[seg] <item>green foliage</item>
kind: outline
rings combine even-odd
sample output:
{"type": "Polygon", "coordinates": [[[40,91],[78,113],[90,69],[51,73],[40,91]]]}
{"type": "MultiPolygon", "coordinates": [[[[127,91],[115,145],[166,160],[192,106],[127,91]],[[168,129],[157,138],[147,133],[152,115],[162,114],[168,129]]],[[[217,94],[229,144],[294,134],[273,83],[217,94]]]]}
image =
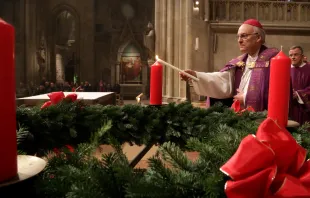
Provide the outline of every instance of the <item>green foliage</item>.
{"type": "MultiPolygon", "coordinates": [[[[85,106],[81,109],[75,109],[73,104],[71,115],[76,121],[72,124],[65,122],[59,129],[67,132],[66,136],[70,134],[70,127],[76,131],[76,137],[71,138],[89,137],[90,143],[80,143],[72,154],[68,149],[62,149],[60,153],[50,158],[46,169],[37,182],[36,188],[40,197],[46,197],[61,198],[65,197],[76,198],[86,198],[90,197],[103,198],[189,198],[218,198],[225,197],[224,190],[224,184],[228,178],[218,170],[235,152],[241,141],[246,135],[255,133],[259,124],[258,119],[262,120],[267,112],[256,113],[246,112],[241,115],[235,113],[219,104],[207,109],[193,108],[189,103],[179,105],[171,104],[160,108],[148,106],[144,107],[133,105],[127,105],[123,107],[107,106],[85,106]],[[131,168],[127,159],[123,153],[120,145],[125,141],[140,143],[157,140],[161,144],[158,154],[149,159],[149,168],[145,170],[131,168]],[[100,160],[93,157],[93,151],[103,142],[113,145],[116,152],[104,155],[100,160]],[[184,152],[185,150],[199,152],[199,158],[194,161],[190,160],[184,152]],[[91,130],[98,131],[97,133],[90,133],[91,130]]],[[[40,116],[32,114],[31,110],[19,109],[19,116],[28,121],[21,122],[30,132],[36,127],[29,123],[39,123],[39,121],[30,121],[29,117],[38,119],[52,125],[61,126],[51,117],[42,115],[52,115],[52,113],[37,111],[40,116]]],[[[302,146],[308,149],[310,148],[310,134],[307,130],[307,124],[292,131],[293,135],[302,146]]],[[[56,107],[48,111],[59,111],[66,114],[56,107]]],[[[46,135],[53,131],[45,128],[46,135]]],[[[19,135],[24,134],[20,127],[19,135]]],[[[63,137],[57,140],[67,139],[63,137]]]]}
{"type": "MultiPolygon", "coordinates": [[[[205,198],[225,198],[224,187],[225,183],[228,179],[219,169],[236,151],[241,141],[246,135],[251,134],[248,130],[257,126],[256,122],[243,122],[244,130],[230,127],[225,124],[220,124],[216,131],[203,141],[196,138],[190,138],[187,143],[188,149],[199,153],[199,157],[194,161],[189,160],[179,147],[176,144],[169,142],[164,143],[159,150],[159,154],[148,160],[150,165],[140,182],[130,183],[127,190],[127,197],[134,198],[149,198],[153,197],[168,198],[184,198],[188,197],[205,198]]],[[[309,138],[309,132],[305,129],[310,126],[306,125],[297,129],[293,134],[294,137],[298,137],[299,141],[306,149],[310,149],[309,138]]]]}
{"type": "MultiPolygon", "coordinates": [[[[24,151],[28,153],[33,153],[61,147],[66,144],[75,145],[88,141],[91,134],[102,126],[104,121],[108,119],[112,121],[112,126],[108,133],[100,139],[101,143],[107,143],[109,137],[113,137],[121,144],[125,142],[134,143],[138,145],[145,144],[151,141],[161,143],[172,141],[184,147],[188,138],[195,137],[202,139],[208,138],[209,133],[215,133],[220,123],[224,123],[229,126],[239,129],[247,127],[245,122],[265,117],[265,113],[255,113],[247,112],[242,115],[237,115],[231,110],[219,104],[207,109],[195,108],[189,103],[182,103],[178,105],[173,103],[160,107],[150,106],[126,105],[122,107],[116,106],[105,106],[97,105],[85,106],[81,102],[69,103],[65,101],[42,110],[38,107],[28,107],[22,106],[17,109],[17,123],[28,132],[28,136],[32,138],[31,142],[25,138],[21,138],[19,144],[21,148],[25,148],[24,151]]],[[[250,131],[255,131],[257,126],[252,124],[250,131]]],[[[18,133],[20,137],[26,137],[27,134],[18,133]]]]}
{"type": "Polygon", "coordinates": [[[97,132],[92,135],[91,142],[90,144],[83,143],[78,145],[74,152],[64,149],[61,150],[62,152],[49,158],[49,162],[48,165],[38,181],[36,186],[39,197],[52,198],[63,198],[61,197],[76,198],[103,197],[111,198],[118,197],[125,197],[125,186],[130,182],[134,182],[142,177],[142,172],[134,171],[130,168],[129,163],[125,155],[121,151],[121,146],[112,139],[110,143],[114,146],[116,152],[101,156],[102,160],[97,159],[92,155],[100,143],[100,138],[112,127],[111,122],[109,122],[97,132]]]}

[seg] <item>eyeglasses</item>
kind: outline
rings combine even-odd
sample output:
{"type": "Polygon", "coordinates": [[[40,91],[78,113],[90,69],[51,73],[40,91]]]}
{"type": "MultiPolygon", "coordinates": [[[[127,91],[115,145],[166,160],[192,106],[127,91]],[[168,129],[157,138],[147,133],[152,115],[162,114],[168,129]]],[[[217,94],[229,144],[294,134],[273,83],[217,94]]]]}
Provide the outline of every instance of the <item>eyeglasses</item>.
{"type": "Polygon", "coordinates": [[[246,34],[236,35],[236,37],[239,41],[239,39],[245,40],[249,38],[248,37],[251,35],[258,35],[258,33],[255,33],[251,34],[246,34]]]}
{"type": "Polygon", "coordinates": [[[297,57],[303,54],[297,53],[295,54],[289,54],[289,57],[297,57]]]}

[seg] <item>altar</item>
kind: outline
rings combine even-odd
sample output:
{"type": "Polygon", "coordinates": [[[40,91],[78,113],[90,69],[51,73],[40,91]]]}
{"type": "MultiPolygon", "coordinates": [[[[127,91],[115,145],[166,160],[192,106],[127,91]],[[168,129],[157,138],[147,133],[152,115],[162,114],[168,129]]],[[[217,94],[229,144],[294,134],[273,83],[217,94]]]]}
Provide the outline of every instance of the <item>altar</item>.
{"type": "MultiPolygon", "coordinates": [[[[64,92],[65,96],[71,93],[76,93],[78,96],[77,100],[81,100],[86,104],[91,105],[95,104],[108,105],[116,105],[116,97],[114,92],[64,92]]],[[[40,94],[42,95],[37,95],[28,97],[18,98],[16,100],[16,105],[19,106],[21,105],[32,106],[40,105],[50,100],[47,94],[40,94]]]]}

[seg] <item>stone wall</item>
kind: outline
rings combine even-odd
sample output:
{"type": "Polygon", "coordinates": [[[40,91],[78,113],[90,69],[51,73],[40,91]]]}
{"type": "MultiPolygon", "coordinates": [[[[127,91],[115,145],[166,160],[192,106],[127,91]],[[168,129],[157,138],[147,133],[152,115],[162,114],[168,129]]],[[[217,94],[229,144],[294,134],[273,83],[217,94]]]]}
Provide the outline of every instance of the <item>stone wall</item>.
{"type": "Polygon", "coordinates": [[[146,1],[142,1],[134,0],[129,3],[127,1],[119,0],[115,0],[111,1],[107,0],[97,0],[95,3],[95,47],[96,55],[95,59],[96,77],[98,79],[102,79],[108,83],[115,84],[118,77],[115,75],[118,75],[116,67],[119,65],[119,55],[121,51],[129,42],[133,42],[140,48],[144,67],[147,67],[147,63],[145,51],[143,44],[143,38],[148,22],[154,23],[154,0],[146,1]]]}
{"type": "Polygon", "coordinates": [[[4,19],[7,22],[13,25],[15,29],[16,38],[15,53],[15,57],[16,83],[17,87],[20,81],[21,82],[26,81],[25,70],[25,41],[24,36],[25,32],[25,28],[24,19],[23,21],[25,11],[24,8],[24,2],[20,0],[16,1],[13,1],[4,0],[0,1],[0,17],[4,19]]]}
{"type": "MultiPolygon", "coordinates": [[[[42,39],[44,44],[46,56],[45,73],[48,79],[54,81],[56,76],[55,39],[55,23],[57,15],[64,10],[68,10],[74,14],[78,20],[77,28],[78,34],[78,38],[76,38],[76,45],[78,49],[77,58],[79,60],[77,68],[80,80],[95,83],[102,79],[109,83],[115,84],[116,78],[116,66],[118,63],[118,55],[119,49],[129,41],[134,41],[140,47],[142,55],[146,56],[145,50],[143,46],[143,38],[148,22],[154,23],[154,1],[131,1],[132,12],[133,16],[127,20],[124,14],[124,10],[128,9],[127,1],[121,0],[90,0],[86,1],[80,0],[47,0],[43,1],[37,0],[19,0],[13,1],[1,0],[1,17],[16,27],[16,77],[17,81],[32,81],[37,84],[40,80],[38,60],[36,54],[40,48],[42,39]]],[[[144,66],[147,67],[147,61],[145,56],[144,59],[144,66]]]]}
{"type": "MultiPolygon", "coordinates": [[[[95,75],[96,72],[95,67],[95,62],[94,33],[95,29],[94,24],[94,8],[95,10],[94,0],[89,0],[85,1],[81,0],[78,1],[74,0],[45,0],[48,15],[44,22],[49,24],[47,31],[47,35],[49,44],[50,64],[50,70],[54,70],[54,71],[50,71],[51,75],[55,70],[55,58],[54,54],[53,37],[55,32],[54,28],[55,17],[62,11],[66,9],[72,12],[78,17],[78,26],[77,24],[78,38],[76,39],[76,43],[78,50],[77,59],[79,60],[78,73],[80,80],[84,81],[88,81],[94,84],[96,80],[95,75]]],[[[50,77],[55,78],[55,74],[50,77]]]]}
{"type": "MultiPolygon", "coordinates": [[[[156,42],[156,54],[162,59],[181,69],[193,68],[192,59],[193,49],[193,29],[192,16],[193,8],[192,10],[193,2],[191,1],[165,0],[155,0],[155,20],[156,42]]],[[[186,84],[180,80],[178,72],[167,67],[164,67],[163,82],[163,97],[168,101],[181,101],[186,99],[186,84]]]]}
{"type": "MultiPolygon", "coordinates": [[[[209,65],[210,71],[217,71],[223,68],[226,63],[233,58],[239,56],[240,54],[236,37],[236,33],[232,33],[228,32],[229,33],[213,33],[218,38],[214,41],[215,43],[215,52],[211,52],[211,60],[209,65]]],[[[288,55],[289,48],[294,45],[300,45],[304,48],[304,52],[306,56],[310,57],[310,36],[306,35],[302,32],[295,31],[294,33],[289,33],[284,35],[282,31],[275,32],[269,35],[267,29],[266,42],[267,47],[275,47],[279,49],[283,46],[283,51],[288,55]]],[[[200,70],[203,71],[205,70],[200,70]]]]}

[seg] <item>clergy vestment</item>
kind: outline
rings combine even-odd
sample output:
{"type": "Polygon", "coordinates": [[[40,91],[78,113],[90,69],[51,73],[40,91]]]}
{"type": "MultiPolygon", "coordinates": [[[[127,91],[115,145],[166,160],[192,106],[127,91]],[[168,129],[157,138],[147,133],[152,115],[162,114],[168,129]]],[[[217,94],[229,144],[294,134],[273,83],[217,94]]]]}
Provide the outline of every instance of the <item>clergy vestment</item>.
{"type": "Polygon", "coordinates": [[[245,107],[251,106],[256,111],[260,111],[267,110],[268,104],[269,79],[270,69],[270,59],[278,54],[278,50],[274,48],[268,48],[263,45],[257,53],[253,56],[246,54],[244,54],[228,62],[220,72],[213,72],[209,73],[201,72],[196,72],[197,77],[199,78],[199,82],[193,81],[193,85],[194,89],[197,94],[207,96],[218,99],[227,99],[232,97],[237,94],[237,87],[244,93],[245,99],[244,101],[245,107]]]}
{"type": "Polygon", "coordinates": [[[301,66],[297,67],[292,66],[291,69],[291,75],[293,92],[297,93],[297,97],[292,101],[291,105],[292,119],[300,123],[300,124],[304,124],[306,121],[310,122],[310,64],[308,63],[303,63],[301,66]]]}

